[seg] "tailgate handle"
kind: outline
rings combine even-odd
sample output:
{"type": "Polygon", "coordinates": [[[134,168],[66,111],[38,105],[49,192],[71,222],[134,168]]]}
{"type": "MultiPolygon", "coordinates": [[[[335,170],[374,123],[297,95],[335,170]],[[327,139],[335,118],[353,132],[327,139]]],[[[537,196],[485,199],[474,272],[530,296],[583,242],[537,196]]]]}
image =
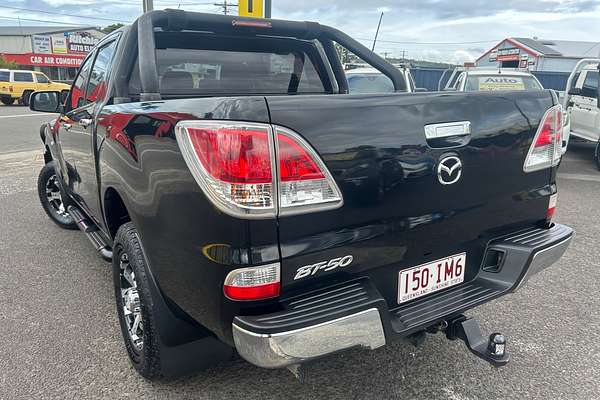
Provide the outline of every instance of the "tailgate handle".
{"type": "Polygon", "coordinates": [[[449,137],[456,136],[463,136],[471,134],[471,125],[470,121],[462,121],[458,122],[452,122],[431,124],[425,125],[425,135],[428,140],[432,139],[436,139],[449,137]]]}

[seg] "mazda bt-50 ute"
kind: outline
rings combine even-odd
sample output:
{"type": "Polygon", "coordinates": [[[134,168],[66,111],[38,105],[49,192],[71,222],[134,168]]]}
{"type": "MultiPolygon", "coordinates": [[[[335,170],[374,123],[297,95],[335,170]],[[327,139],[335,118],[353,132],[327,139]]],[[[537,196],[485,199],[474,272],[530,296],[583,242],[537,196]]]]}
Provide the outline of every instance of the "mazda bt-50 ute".
{"type": "Polygon", "coordinates": [[[42,128],[46,164],[39,175],[39,197],[50,218],[64,228],[80,228],[104,258],[112,260],[117,313],[128,354],[135,368],[146,378],[177,375],[230,358],[235,352],[253,364],[267,368],[288,367],[296,372],[308,361],[354,347],[378,348],[398,337],[417,344],[428,333],[443,332],[448,338],[463,340],[472,353],[497,366],[508,362],[504,336],[498,333],[483,337],[476,321],[463,315],[467,310],[517,290],[528,278],[559,260],[571,241],[572,229],[551,221],[557,202],[556,169],[561,157],[562,109],[552,91],[402,93],[404,79],[398,70],[341,31],[315,23],[254,19],[166,10],[147,13],[130,26],[106,36],[84,60],[65,103],[61,104],[59,92],[35,92],[31,98],[31,109],[57,113],[57,119],[42,128]],[[348,94],[348,82],[335,49],[340,44],[389,78],[397,92],[377,94],[348,94]]]}

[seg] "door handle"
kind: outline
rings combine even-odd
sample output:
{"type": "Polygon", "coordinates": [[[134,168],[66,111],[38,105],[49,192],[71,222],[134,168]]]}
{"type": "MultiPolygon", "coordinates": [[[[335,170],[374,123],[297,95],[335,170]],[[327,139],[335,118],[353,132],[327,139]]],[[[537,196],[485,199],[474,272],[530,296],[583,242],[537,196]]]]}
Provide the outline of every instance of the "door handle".
{"type": "Polygon", "coordinates": [[[90,119],[83,118],[79,120],[80,125],[84,128],[86,128],[92,124],[94,120],[90,119]]]}

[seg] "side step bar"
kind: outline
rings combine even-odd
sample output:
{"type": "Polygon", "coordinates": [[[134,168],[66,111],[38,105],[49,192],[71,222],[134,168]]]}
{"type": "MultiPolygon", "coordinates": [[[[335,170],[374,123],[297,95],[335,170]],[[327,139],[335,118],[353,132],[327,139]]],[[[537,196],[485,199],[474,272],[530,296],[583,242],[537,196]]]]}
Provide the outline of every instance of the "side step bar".
{"type": "Polygon", "coordinates": [[[80,210],[73,206],[68,206],[68,212],[74,219],[78,227],[86,236],[103,259],[111,262],[113,254],[111,249],[100,234],[98,227],[83,214],[80,210]]]}

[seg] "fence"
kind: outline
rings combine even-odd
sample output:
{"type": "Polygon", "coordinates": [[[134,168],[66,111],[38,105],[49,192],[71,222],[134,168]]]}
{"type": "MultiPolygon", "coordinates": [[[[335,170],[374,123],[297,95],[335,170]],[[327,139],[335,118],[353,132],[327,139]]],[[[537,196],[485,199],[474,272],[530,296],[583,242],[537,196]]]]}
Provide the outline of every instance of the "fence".
{"type": "MultiPolygon", "coordinates": [[[[430,91],[436,91],[438,87],[438,83],[445,69],[421,68],[412,68],[411,72],[415,80],[416,87],[420,88],[424,88],[430,91]]],[[[544,88],[549,89],[553,89],[564,92],[569,73],[560,72],[537,71],[532,72],[538,79],[544,88]]]]}

